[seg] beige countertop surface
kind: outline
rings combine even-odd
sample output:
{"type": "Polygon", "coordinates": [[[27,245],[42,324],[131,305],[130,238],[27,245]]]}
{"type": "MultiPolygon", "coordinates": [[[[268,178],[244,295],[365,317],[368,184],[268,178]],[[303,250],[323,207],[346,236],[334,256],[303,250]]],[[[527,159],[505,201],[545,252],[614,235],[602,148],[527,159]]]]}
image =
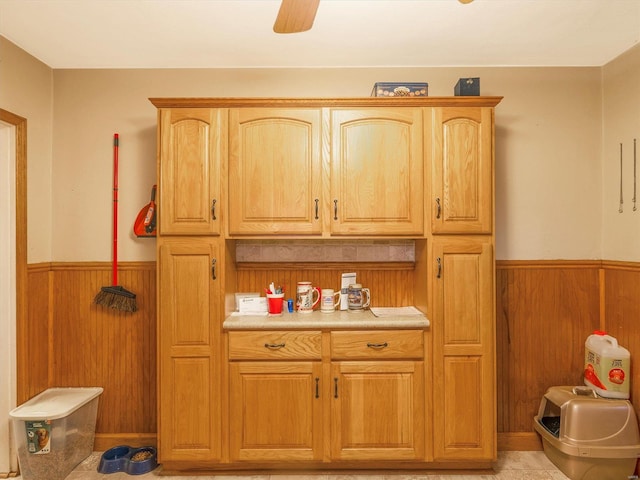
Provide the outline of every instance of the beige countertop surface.
{"type": "Polygon", "coordinates": [[[225,319],[222,327],[226,330],[284,329],[421,329],[427,329],[431,322],[423,315],[406,315],[402,314],[376,317],[369,309],[356,313],[345,311],[336,311],[332,313],[323,313],[317,310],[311,313],[285,312],[280,315],[257,315],[233,314],[225,319]]]}

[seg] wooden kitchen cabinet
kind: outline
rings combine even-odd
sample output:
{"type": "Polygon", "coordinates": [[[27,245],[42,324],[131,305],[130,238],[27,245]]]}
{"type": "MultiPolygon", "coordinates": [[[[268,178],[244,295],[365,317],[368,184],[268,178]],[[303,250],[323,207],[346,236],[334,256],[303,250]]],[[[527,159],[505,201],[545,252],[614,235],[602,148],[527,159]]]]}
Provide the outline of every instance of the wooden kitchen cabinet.
{"type": "Polygon", "coordinates": [[[430,121],[431,141],[431,236],[430,317],[433,321],[433,382],[434,460],[493,460],[496,455],[495,313],[495,284],[493,219],[494,205],[494,135],[493,108],[489,106],[439,106],[431,109],[430,121]]]}
{"type": "Polygon", "coordinates": [[[337,460],[425,460],[425,433],[424,352],[423,332],[414,330],[390,330],[386,331],[343,331],[331,333],[331,458],[337,460]]]}
{"type": "Polygon", "coordinates": [[[431,110],[431,155],[431,229],[433,234],[491,234],[493,227],[493,165],[494,161],[493,146],[493,107],[436,107],[431,110]]]}
{"type": "Polygon", "coordinates": [[[331,405],[331,458],[337,460],[424,460],[424,414],[423,361],[361,361],[357,362],[341,361],[332,363],[331,374],[333,385],[333,397],[331,405]]]}
{"type": "Polygon", "coordinates": [[[330,230],[332,235],[422,235],[424,231],[423,221],[424,183],[423,109],[416,107],[386,108],[332,109],[330,115],[331,156],[330,205],[330,230]]]}
{"type": "Polygon", "coordinates": [[[159,231],[160,235],[219,235],[221,231],[220,197],[221,189],[221,167],[226,143],[224,137],[226,121],[223,116],[221,109],[199,108],[159,109],[159,172],[160,176],[158,205],[159,231]]]}
{"type": "Polygon", "coordinates": [[[229,111],[229,233],[233,235],[316,234],[322,233],[322,217],[326,213],[322,210],[321,109],[265,108],[238,108],[229,111]]]}
{"type": "Polygon", "coordinates": [[[321,347],[321,331],[249,331],[245,332],[229,332],[228,337],[229,348],[230,422],[230,438],[229,445],[231,461],[318,461],[322,459],[323,417],[321,347]]]}
{"type": "Polygon", "coordinates": [[[331,353],[321,354],[321,332],[274,331],[229,332],[230,388],[230,456],[232,461],[320,461],[326,457],[332,461],[423,460],[425,455],[424,347],[423,332],[418,330],[396,330],[392,331],[343,331],[330,333],[331,353]],[[330,438],[330,451],[323,452],[323,438],[330,438]],[[325,417],[330,419],[330,424],[325,424],[325,417]]]}
{"type": "Polygon", "coordinates": [[[496,455],[494,236],[494,124],[493,111],[501,97],[362,98],[323,99],[224,98],[214,99],[150,99],[159,110],[158,149],[158,436],[159,458],[167,471],[232,471],[309,465],[320,470],[388,467],[427,468],[434,463],[451,468],[487,468],[496,455]],[[263,238],[271,236],[307,238],[414,238],[416,246],[413,299],[432,321],[429,330],[358,330],[278,331],[287,348],[267,347],[263,331],[222,331],[224,297],[233,298],[235,277],[233,251],[237,238],[263,238]]]}
{"type": "Polygon", "coordinates": [[[242,361],[230,363],[230,439],[229,444],[231,461],[303,461],[322,460],[322,400],[320,396],[322,370],[320,361],[295,361],[277,362],[242,361]]]}
{"type": "Polygon", "coordinates": [[[495,333],[494,328],[495,304],[493,280],[494,261],[491,237],[438,237],[433,240],[433,307],[431,315],[433,342],[433,388],[434,460],[491,459],[496,455],[495,333]]]}
{"type": "Polygon", "coordinates": [[[161,240],[158,251],[158,275],[162,281],[158,283],[158,352],[159,356],[158,397],[158,447],[160,460],[168,467],[174,462],[195,461],[218,461],[221,454],[220,355],[218,345],[220,341],[221,292],[221,279],[216,268],[223,249],[219,241],[200,237],[181,237],[177,239],[161,240]]]}
{"type": "Polygon", "coordinates": [[[306,109],[248,108],[230,109],[229,117],[229,234],[236,235],[308,234],[319,235],[326,229],[330,235],[423,235],[423,205],[424,162],[422,108],[412,108],[324,109],[306,109]],[[329,178],[323,175],[323,151],[329,152],[329,178]],[[330,123],[325,136],[321,127],[323,114],[329,115],[330,123]],[[330,199],[323,195],[323,186],[329,181],[330,199]]]}

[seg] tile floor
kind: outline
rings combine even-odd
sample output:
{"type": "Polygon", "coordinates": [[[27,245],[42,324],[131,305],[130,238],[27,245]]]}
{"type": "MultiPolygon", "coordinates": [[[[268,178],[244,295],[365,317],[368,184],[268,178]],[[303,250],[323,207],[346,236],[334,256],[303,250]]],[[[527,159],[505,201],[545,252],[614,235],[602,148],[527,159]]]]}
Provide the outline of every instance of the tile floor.
{"type": "Polygon", "coordinates": [[[568,478],[551,463],[542,451],[530,451],[512,452],[500,452],[492,474],[475,474],[471,473],[451,475],[444,472],[440,474],[380,474],[364,475],[360,474],[346,475],[268,475],[234,476],[223,475],[215,476],[205,476],[159,477],[160,468],[146,474],[133,476],[120,472],[109,474],[101,474],[97,472],[97,468],[101,454],[97,452],[91,455],[84,461],[68,476],[66,480],[131,480],[157,478],[165,480],[205,480],[209,479],[224,480],[568,480],[568,478]]]}

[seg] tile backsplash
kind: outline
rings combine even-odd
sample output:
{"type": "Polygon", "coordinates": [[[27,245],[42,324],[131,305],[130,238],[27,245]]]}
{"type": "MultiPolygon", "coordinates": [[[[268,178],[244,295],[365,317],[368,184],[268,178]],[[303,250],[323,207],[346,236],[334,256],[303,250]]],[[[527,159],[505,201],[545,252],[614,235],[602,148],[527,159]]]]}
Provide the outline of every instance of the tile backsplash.
{"type": "Polygon", "coordinates": [[[249,240],[245,241],[238,241],[236,245],[236,262],[354,262],[415,262],[415,242],[411,240],[334,241],[330,240],[307,241],[261,240],[249,240]]]}

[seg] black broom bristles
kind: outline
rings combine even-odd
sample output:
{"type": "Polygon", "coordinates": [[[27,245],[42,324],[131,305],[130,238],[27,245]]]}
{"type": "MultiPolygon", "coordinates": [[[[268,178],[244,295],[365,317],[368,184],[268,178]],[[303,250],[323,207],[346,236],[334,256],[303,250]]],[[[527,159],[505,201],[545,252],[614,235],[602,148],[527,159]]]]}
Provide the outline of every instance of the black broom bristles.
{"type": "Polygon", "coordinates": [[[132,313],[137,311],[137,306],[136,295],[120,286],[110,286],[106,287],[102,287],[100,291],[95,297],[93,303],[97,305],[114,309],[125,312],[130,312],[132,313]]]}

